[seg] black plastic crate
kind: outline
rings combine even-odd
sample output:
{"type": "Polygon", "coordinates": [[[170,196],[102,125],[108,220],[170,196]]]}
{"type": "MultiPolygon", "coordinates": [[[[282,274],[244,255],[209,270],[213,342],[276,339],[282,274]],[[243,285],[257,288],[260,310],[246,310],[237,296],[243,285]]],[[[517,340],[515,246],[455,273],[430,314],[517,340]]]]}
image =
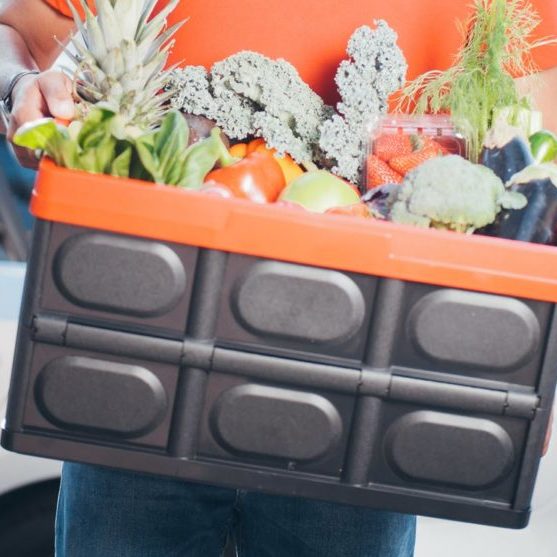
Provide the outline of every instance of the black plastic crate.
{"type": "Polygon", "coordinates": [[[525,527],[557,376],[557,334],[553,303],[420,283],[294,263],[44,221],[38,221],[27,275],[7,418],[1,441],[7,449],[61,459],[92,463],[217,484],[515,528],[525,527]]]}

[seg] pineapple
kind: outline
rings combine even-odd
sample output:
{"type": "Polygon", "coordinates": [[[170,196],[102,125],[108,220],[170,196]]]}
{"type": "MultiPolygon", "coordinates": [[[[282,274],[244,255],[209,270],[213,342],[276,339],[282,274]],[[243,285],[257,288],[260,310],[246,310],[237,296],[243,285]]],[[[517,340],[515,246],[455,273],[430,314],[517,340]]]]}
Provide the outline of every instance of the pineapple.
{"type": "Polygon", "coordinates": [[[167,110],[166,103],[173,92],[160,93],[168,83],[171,69],[164,70],[170,49],[175,42],[171,39],[183,21],[166,30],[166,18],[174,9],[180,0],[171,0],[159,14],[149,20],[157,0],[95,0],[96,16],[89,8],[84,0],[79,0],[86,16],[83,23],[71,0],[67,0],[79,33],[70,41],[74,49],[66,48],[66,52],[76,65],[73,75],[74,87],[80,113],[85,116],[94,105],[102,106],[116,113],[119,117],[121,136],[136,136],[140,133],[157,128],[167,110]]]}

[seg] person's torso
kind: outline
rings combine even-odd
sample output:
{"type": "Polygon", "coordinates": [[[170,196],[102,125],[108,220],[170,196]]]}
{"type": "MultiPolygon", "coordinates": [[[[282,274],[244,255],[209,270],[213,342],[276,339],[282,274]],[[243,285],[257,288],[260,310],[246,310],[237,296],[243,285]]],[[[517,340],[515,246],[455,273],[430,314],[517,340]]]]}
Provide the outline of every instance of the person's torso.
{"type": "MultiPolygon", "coordinates": [[[[335,101],[334,74],[341,59],[346,57],[345,51],[348,38],[357,27],[366,24],[373,26],[374,19],[385,19],[399,35],[399,43],[408,61],[409,68],[407,77],[411,79],[430,69],[444,70],[452,64],[464,39],[461,27],[465,27],[473,12],[474,0],[182,0],[170,18],[170,24],[186,18],[188,22],[179,30],[170,61],[209,67],[215,62],[241,50],[254,50],[275,58],[282,57],[294,64],[305,81],[329,102],[335,101]]],[[[542,20],[533,35],[537,38],[557,35],[557,2],[546,0],[528,0],[542,20]]],[[[533,50],[535,60],[541,69],[557,66],[557,49],[554,45],[533,50]]],[[[70,15],[66,0],[43,0],[65,14],[70,15]]],[[[157,10],[169,1],[159,0],[157,10]]],[[[79,11],[81,0],[72,0],[79,11]]],[[[94,0],[86,1],[94,8],[94,0]]]]}

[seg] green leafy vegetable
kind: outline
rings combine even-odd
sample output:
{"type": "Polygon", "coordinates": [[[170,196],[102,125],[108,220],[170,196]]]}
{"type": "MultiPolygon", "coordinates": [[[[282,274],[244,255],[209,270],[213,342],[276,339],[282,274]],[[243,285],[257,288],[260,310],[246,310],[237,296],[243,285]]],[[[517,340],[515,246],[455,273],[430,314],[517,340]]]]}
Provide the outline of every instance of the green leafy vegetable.
{"type": "Polygon", "coordinates": [[[15,144],[23,147],[42,150],[59,165],[71,169],[83,170],[94,173],[104,173],[119,176],[129,176],[129,167],[131,162],[132,144],[127,140],[121,140],[116,137],[113,132],[118,126],[118,117],[114,112],[102,107],[98,107],[91,111],[82,122],[74,122],[67,127],[58,124],[51,118],[47,118],[22,126],[16,133],[14,139],[15,144]]]}
{"type": "Polygon", "coordinates": [[[24,124],[17,131],[14,142],[19,146],[34,150],[45,150],[51,139],[61,133],[59,127],[53,118],[43,118],[38,120],[24,124]]]}
{"type": "Polygon", "coordinates": [[[132,145],[127,145],[121,153],[112,161],[110,170],[110,174],[114,176],[121,177],[129,177],[130,173],[130,166],[132,158],[132,145]]]}
{"type": "Polygon", "coordinates": [[[180,112],[173,110],[168,112],[158,130],[145,132],[134,138],[128,134],[122,135],[122,121],[118,114],[104,106],[98,105],[81,121],[72,123],[67,127],[59,125],[51,117],[24,126],[15,134],[14,143],[27,148],[42,150],[59,165],[67,168],[122,177],[131,177],[153,181],[157,183],[192,188],[200,188],[206,175],[217,165],[226,166],[235,162],[222,140],[220,130],[214,127],[210,136],[188,147],[189,127],[180,112]]]}
{"type": "Polygon", "coordinates": [[[477,161],[485,133],[491,127],[494,109],[501,107],[519,107],[530,109],[529,100],[518,93],[513,76],[531,74],[536,70],[531,54],[532,49],[555,40],[551,39],[532,40],[532,33],[541,20],[531,4],[525,0],[474,0],[475,14],[467,29],[466,41],[454,66],[445,71],[433,71],[425,73],[409,84],[404,90],[399,103],[399,109],[406,110],[411,107],[418,113],[429,111],[436,113],[449,112],[468,138],[470,159],[477,161]]]}
{"type": "Polygon", "coordinates": [[[221,138],[221,132],[219,128],[213,128],[209,137],[197,143],[190,146],[185,154],[184,171],[180,180],[179,185],[183,187],[198,189],[203,185],[203,180],[218,162],[222,168],[231,164],[238,160],[231,156],[228,151],[221,138]]]}

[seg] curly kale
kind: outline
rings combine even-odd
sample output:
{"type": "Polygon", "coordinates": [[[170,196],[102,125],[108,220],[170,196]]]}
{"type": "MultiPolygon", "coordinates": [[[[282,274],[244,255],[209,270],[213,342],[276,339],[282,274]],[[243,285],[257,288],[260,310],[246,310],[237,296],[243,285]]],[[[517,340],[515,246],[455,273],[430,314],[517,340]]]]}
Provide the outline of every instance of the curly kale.
{"type": "Polygon", "coordinates": [[[174,72],[171,86],[178,91],[172,101],[173,106],[187,112],[208,117],[216,122],[229,137],[241,139],[251,136],[263,137],[268,145],[276,149],[280,154],[288,153],[298,162],[312,160],[319,140],[319,128],[322,122],[331,115],[332,109],[324,104],[321,98],[302,80],[294,67],[284,59],[273,60],[255,52],[243,51],[214,64],[209,73],[202,67],[188,67],[174,72]]]}
{"type": "Polygon", "coordinates": [[[365,151],[366,132],[371,118],[386,111],[388,96],[402,85],[407,66],[401,51],[396,44],[397,34],[383,21],[377,21],[375,30],[365,26],[358,28],[349,40],[347,50],[350,60],[341,61],[335,79],[341,98],[337,106],[338,112],[323,103],[322,99],[302,80],[294,67],[283,59],[274,60],[256,52],[242,51],[214,64],[209,73],[203,66],[189,66],[175,71],[170,86],[176,93],[172,100],[173,106],[185,112],[206,117],[214,121],[229,137],[242,140],[250,136],[263,137],[268,145],[276,149],[280,154],[287,153],[298,162],[314,161],[355,183],[359,182],[365,151]]]}
{"type": "Polygon", "coordinates": [[[365,154],[365,145],[369,125],[372,118],[388,110],[388,97],[404,83],[407,68],[407,64],[401,50],[396,44],[397,35],[385,21],[378,20],[375,29],[365,26],[358,28],[349,39],[347,53],[351,59],[340,62],[335,79],[341,99],[337,106],[338,113],[321,125],[319,145],[326,157],[333,162],[333,172],[355,183],[359,182],[361,169],[365,154]]]}

